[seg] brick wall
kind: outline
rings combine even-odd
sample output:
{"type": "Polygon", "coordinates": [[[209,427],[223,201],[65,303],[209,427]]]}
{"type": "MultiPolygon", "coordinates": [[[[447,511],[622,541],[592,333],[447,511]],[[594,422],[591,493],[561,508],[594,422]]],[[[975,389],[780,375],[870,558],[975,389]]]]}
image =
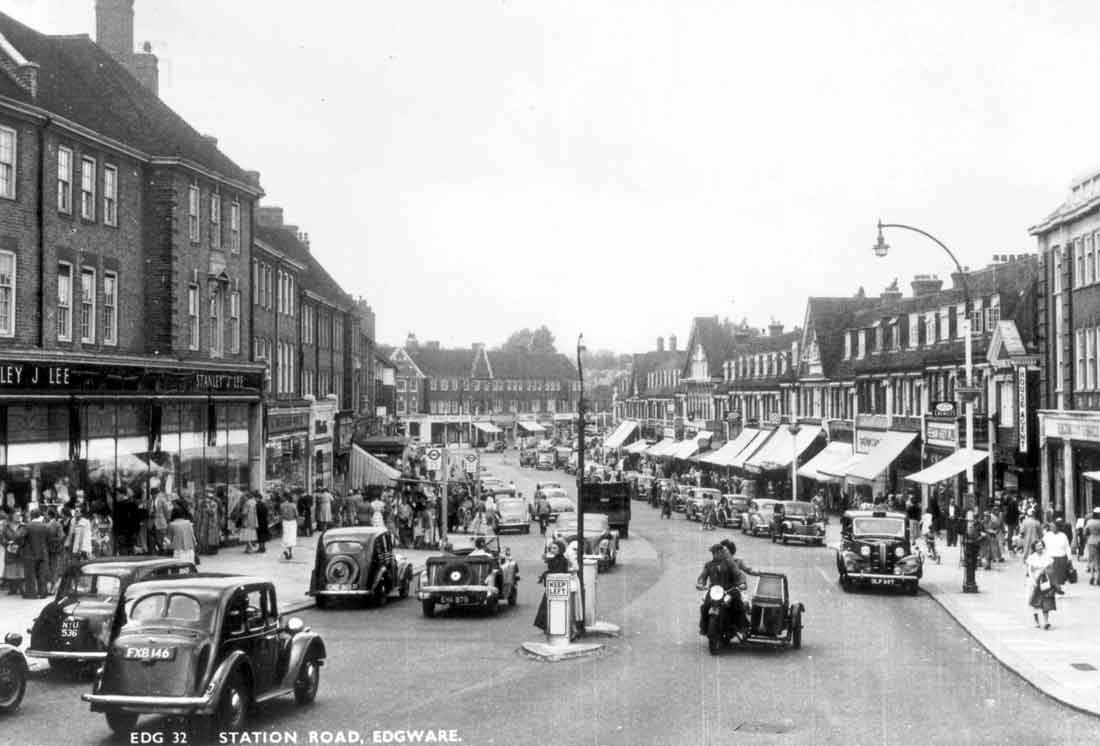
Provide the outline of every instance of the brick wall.
{"type": "Polygon", "coordinates": [[[39,159],[37,127],[14,117],[0,116],[0,125],[16,131],[16,187],[14,200],[0,198],[0,250],[11,252],[16,255],[14,336],[0,338],[0,350],[14,346],[24,346],[37,344],[39,324],[39,269],[37,257],[39,239],[37,216],[37,164],[39,159]]]}

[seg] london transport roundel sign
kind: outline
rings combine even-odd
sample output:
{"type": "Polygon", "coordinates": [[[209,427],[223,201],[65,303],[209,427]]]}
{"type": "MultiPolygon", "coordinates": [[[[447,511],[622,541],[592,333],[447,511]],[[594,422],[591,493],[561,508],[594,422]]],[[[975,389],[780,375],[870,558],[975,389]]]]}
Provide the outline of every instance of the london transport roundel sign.
{"type": "Polygon", "coordinates": [[[429,449],[426,455],[428,460],[433,461],[439,461],[441,458],[441,452],[437,449],[429,449]]]}

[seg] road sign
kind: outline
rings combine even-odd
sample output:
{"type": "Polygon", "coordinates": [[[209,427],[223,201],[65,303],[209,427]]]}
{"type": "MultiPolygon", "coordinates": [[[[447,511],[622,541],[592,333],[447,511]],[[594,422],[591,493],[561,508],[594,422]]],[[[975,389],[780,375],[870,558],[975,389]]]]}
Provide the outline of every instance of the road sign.
{"type": "Polygon", "coordinates": [[[546,584],[547,595],[548,599],[561,599],[568,598],[570,579],[568,575],[560,574],[555,574],[547,577],[546,584]]]}
{"type": "Polygon", "coordinates": [[[442,457],[441,451],[435,447],[427,450],[425,457],[426,461],[428,462],[429,468],[438,468],[441,463],[442,457]]]}
{"type": "Polygon", "coordinates": [[[469,473],[474,473],[478,472],[479,458],[477,454],[467,454],[464,459],[463,466],[464,464],[464,470],[469,473]]]}

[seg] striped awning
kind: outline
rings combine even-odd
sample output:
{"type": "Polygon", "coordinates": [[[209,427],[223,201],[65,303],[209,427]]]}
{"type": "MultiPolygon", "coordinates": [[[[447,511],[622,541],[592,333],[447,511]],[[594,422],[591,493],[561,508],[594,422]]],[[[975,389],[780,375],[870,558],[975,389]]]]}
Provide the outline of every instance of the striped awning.
{"type": "Polygon", "coordinates": [[[349,465],[348,487],[355,488],[374,485],[383,486],[388,486],[401,476],[400,472],[353,443],[349,465]]]}

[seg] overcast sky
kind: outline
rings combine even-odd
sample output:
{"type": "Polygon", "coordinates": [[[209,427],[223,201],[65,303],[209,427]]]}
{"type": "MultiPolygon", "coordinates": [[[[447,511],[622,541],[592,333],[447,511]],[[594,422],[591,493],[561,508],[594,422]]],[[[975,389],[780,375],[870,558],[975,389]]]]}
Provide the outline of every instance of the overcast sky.
{"type": "MultiPolygon", "coordinates": [[[[588,346],[632,353],[653,348],[657,335],[687,336],[692,316],[718,314],[764,326],[773,316],[789,327],[802,324],[806,296],[876,293],[897,276],[906,292],[913,273],[950,273],[949,259],[925,238],[893,232],[889,258],[872,257],[876,219],[915,224],[941,238],[969,267],[985,266],[994,254],[1032,252],[1036,243],[1026,230],[1062,202],[1071,179],[1100,164],[1100,97],[1091,95],[1100,66],[1100,2],[817,1],[405,0],[136,0],[135,42],[150,40],[161,61],[161,96],[244,168],[260,170],[269,203],[310,234],[314,251],[350,294],[366,296],[377,312],[379,340],[396,344],[409,332],[450,345],[499,344],[515,329],[547,323],[567,351],[581,331],[588,346]]],[[[43,32],[94,34],[94,0],[0,0],[0,9],[43,32]]]]}

